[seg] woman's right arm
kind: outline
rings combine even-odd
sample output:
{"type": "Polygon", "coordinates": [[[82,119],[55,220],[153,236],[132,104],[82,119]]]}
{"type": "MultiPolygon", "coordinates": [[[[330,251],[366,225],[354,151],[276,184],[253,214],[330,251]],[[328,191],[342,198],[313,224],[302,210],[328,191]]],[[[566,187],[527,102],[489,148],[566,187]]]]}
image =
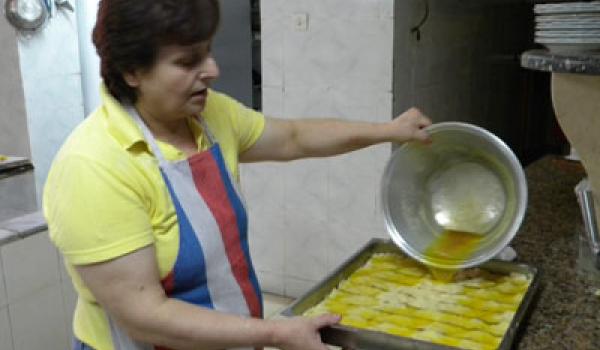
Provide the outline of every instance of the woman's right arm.
{"type": "Polygon", "coordinates": [[[154,246],[151,245],[119,258],[102,263],[76,266],[77,271],[86,285],[90,289],[97,300],[117,323],[132,339],[144,343],[163,346],[173,349],[218,349],[242,347],[276,347],[287,350],[327,350],[319,336],[318,329],[339,322],[339,316],[327,315],[311,319],[303,318],[296,318],[284,320],[264,320],[240,317],[219,312],[167,297],[160,283],[158,268],[156,262],[154,246]]]}

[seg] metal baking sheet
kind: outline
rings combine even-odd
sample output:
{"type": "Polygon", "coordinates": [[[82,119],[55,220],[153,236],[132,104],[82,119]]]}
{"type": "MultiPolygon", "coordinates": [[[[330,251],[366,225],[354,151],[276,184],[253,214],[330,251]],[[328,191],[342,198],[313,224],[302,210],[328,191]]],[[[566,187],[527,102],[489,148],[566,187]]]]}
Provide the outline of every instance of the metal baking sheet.
{"type": "MultiPolygon", "coordinates": [[[[457,348],[402,337],[379,332],[360,329],[339,325],[335,325],[321,330],[321,336],[324,342],[331,345],[363,350],[456,350],[457,348]]],[[[404,254],[389,240],[373,239],[322,281],[302,296],[294,301],[289,307],[282,311],[283,316],[290,317],[302,315],[305,311],[319,303],[341,282],[366,263],[373,254],[380,253],[387,253],[404,254]]],[[[532,304],[534,296],[539,287],[540,272],[537,268],[526,265],[496,260],[492,260],[478,267],[488,271],[503,274],[514,272],[526,274],[532,276],[532,280],[515,315],[498,348],[500,350],[507,350],[511,349],[520,325],[524,320],[528,310],[532,304]]]]}

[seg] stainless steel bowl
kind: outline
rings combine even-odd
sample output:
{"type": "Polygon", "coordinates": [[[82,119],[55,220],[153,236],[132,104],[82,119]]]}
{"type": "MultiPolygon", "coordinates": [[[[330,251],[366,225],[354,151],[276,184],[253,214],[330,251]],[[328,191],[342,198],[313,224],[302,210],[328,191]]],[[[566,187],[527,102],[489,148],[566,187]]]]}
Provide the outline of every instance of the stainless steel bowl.
{"type": "Polygon", "coordinates": [[[455,122],[433,124],[428,129],[433,142],[428,145],[412,142],[406,143],[394,151],[385,169],[381,186],[381,198],[387,230],[392,239],[405,253],[426,264],[439,268],[465,268],[478,265],[494,257],[512,240],[521,225],[527,204],[527,187],[523,168],[511,149],[500,139],[485,129],[470,124],[455,122]],[[462,231],[481,235],[482,239],[477,249],[466,259],[437,259],[433,261],[427,258],[426,250],[445,230],[462,231]]]}

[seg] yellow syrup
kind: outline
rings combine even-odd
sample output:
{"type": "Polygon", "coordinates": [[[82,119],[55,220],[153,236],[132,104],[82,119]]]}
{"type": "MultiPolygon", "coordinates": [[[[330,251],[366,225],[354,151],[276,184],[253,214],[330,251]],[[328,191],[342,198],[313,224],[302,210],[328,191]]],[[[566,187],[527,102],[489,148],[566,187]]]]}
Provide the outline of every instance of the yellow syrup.
{"type": "MultiPolygon", "coordinates": [[[[482,235],[466,232],[455,231],[449,230],[445,230],[426,250],[426,259],[432,263],[441,263],[448,260],[454,260],[458,265],[470,258],[473,253],[479,246],[482,239],[482,235]]],[[[439,281],[448,282],[453,280],[454,276],[458,270],[454,269],[442,269],[429,267],[431,273],[434,278],[439,281]]]]}

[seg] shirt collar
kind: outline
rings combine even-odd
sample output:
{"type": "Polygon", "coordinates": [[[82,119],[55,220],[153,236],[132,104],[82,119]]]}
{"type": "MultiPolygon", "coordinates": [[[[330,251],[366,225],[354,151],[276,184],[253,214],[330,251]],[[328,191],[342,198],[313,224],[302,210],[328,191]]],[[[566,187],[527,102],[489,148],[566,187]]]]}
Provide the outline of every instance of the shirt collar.
{"type": "MultiPolygon", "coordinates": [[[[116,139],[118,143],[128,150],[135,145],[141,142],[145,144],[149,152],[153,153],[148,146],[142,131],[140,127],[129,114],[124,105],[114,98],[108,91],[105,85],[101,85],[100,93],[104,108],[106,112],[105,114],[108,132],[116,139]]],[[[201,145],[203,141],[203,133],[202,128],[194,118],[190,118],[188,122],[196,139],[197,144],[201,145]]]]}
{"type": "Polygon", "coordinates": [[[106,118],[108,131],[125,149],[129,149],[134,145],[140,142],[146,143],[142,132],[140,128],[129,114],[125,107],[111,95],[105,85],[103,83],[100,90],[101,100],[102,98],[103,106],[106,112],[105,116],[106,118]]]}

